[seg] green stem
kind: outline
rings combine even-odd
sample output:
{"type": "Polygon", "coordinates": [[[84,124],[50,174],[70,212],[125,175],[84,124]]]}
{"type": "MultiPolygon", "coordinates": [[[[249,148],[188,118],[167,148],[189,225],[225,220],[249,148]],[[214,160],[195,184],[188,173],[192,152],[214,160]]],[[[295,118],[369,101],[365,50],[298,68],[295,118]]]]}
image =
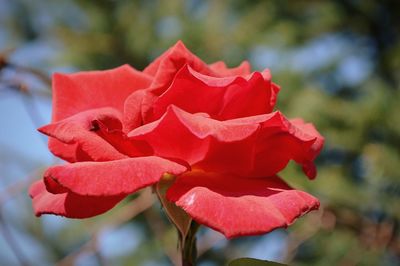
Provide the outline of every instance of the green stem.
{"type": "Polygon", "coordinates": [[[164,174],[162,179],[155,185],[154,189],[160,201],[167,216],[170,221],[176,228],[178,232],[178,249],[181,255],[181,261],[183,266],[192,266],[196,265],[197,250],[196,247],[196,233],[199,227],[199,225],[182,209],[166,199],[166,193],[168,189],[173,183],[176,177],[172,175],[168,174],[164,174]]]}
{"type": "Polygon", "coordinates": [[[182,266],[192,266],[196,265],[197,252],[196,241],[196,233],[199,227],[199,225],[194,221],[192,221],[187,235],[184,238],[180,233],[179,240],[179,246],[181,253],[182,262],[182,266]]]}

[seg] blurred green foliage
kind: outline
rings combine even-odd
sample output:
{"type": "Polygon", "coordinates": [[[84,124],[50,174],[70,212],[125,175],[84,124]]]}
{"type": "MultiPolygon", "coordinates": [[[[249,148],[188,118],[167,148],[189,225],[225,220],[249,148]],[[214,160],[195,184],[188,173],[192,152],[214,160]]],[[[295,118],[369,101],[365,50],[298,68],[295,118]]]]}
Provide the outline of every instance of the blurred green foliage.
{"type": "MultiPolygon", "coordinates": [[[[301,187],[322,200],[322,210],[301,219],[288,230],[279,260],[294,265],[398,265],[400,258],[400,238],[399,234],[400,202],[400,2],[395,0],[333,1],[301,0],[297,1],[225,0],[213,1],[153,0],[131,1],[126,0],[70,1],[17,1],[10,3],[12,15],[3,24],[13,35],[8,43],[9,47],[16,47],[37,40],[56,42],[61,51],[48,67],[66,65],[82,70],[105,69],[127,63],[142,70],[151,60],[180,39],[196,54],[207,62],[222,60],[233,66],[248,58],[255,69],[271,68],[274,82],[282,87],[277,107],[290,117],[301,117],[313,123],[326,138],[326,145],[318,161],[318,178],[312,182],[307,181],[297,166],[291,163],[282,175],[292,186],[301,187]]],[[[89,221],[73,221],[56,236],[46,234],[39,221],[32,218],[24,222],[29,231],[46,248],[49,261],[57,261],[81,245],[89,236],[90,228],[99,222],[106,222],[118,209],[89,221]]],[[[128,256],[115,257],[110,263],[114,265],[142,265],[150,259],[157,265],[168,262],[162,250],[162,245],[174,246],[175,236],[171,228],[167,228],[160,240],[155,237],[145,216],[160,217],[158,206],[128,222],[140,227],[144,232],[138,248],[128,256]]],[[[221,248],[207,250],[199,259],[201,265],[220,265],[235,257],[244,256],[251,242],[257,244],[262,237],[251,237],[223,243],[221,248]]]]}

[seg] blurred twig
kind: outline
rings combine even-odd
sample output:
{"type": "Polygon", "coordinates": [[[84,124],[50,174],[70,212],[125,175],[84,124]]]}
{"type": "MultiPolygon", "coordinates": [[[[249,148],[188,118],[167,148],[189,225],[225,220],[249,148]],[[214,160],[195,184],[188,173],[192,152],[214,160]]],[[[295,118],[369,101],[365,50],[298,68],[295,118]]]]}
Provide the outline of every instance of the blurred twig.
{"type": "Polygon", "coordinates": [[[154,198],[149,189],[144,189],[137,198],[133,200],[127,205],[119,209],[117,213],[115,213],[110,220],[95,227],[93,230],[91,239],[83,245],[77,250],[71,253],[56,263],[56,265],[61,266],[65,266],[74,265],[75,260],[83,253],[97,253],[97,243],[98,237],[104,229],[112,227],[117,227],[120,225],[125,223],[136,216],[152,206],[154,202],[154,198]]]}
{"type": "Polygon", "coordinates": [[[4,51],[0,52],[0,71],[8,65],[8,61],[7,59],[11,53],[15,51],[15,48],[9,48],[11,49],[2,50],[4,51]]]}
{"type": "MultiPolygon", "coordinates": [[[[32,92],[31,91],[25,83],[21,81],[12,81],[14,82],[4,81],[0,80],[0,85],[4,85],[5,87],[13,89],[18,92],[21,97],[24,106],[28,115],[32,122],[34,127],[36,128],[44,124],[43,118],[42,117],[38,109],[35,104],[32,92]]],[[[47,142],[46,140],[46,144],[47,146],[47,142]]]]}
{"type": "Polygon", "coordinates": [[[17,242],[11,233],[3,217],[1,210],[0,211],[0,224],[1,232],[3,235],[7,243],[14,254],[20,265],[25,266],[31,265],[29,263],[17,242]]]}
{"type": "MultiPolygon", "coordinates": [[[[22,96],[21,94],[24,105],[26,112],[31,120],[34,127],[38,128],[44,124],[45,124],[44,120],[41,115],[33,100],[32,96],[28,89],[26,89],[26,93],[22,96]]],[[[47,147],[47,139],[45,136],[41,134],[41,138],[46,147],[47,147]]]]}
{"type": "MultiPolygon", "coordinates": [[[[31,75],[35,77],[43,83],[47,89],[46,91],[50,92],[51,86],[51,79],[48,74],[38,69],[31,67],[16,64],[8,60],[9,55],[15,50],[12,49],[0,52],[0,73],[6,69],[11,69],[18,73],[22,73],[31,75]]],[[[28,90],[28,86],[22,82],[18,81],[11,82],[4,80],[0,80],[0,83],[5,85],[7,87],[15,90],[24,94],[28,93],[32,94],[32,90],[28,90]]],[[[39,92],[35,91],[35,94],[38,94],[42,96],[48,96],[51,94],[47,93],[39,92]]]]}
{"type": "Polygon", "coordinates": [[[1,191],[0,196],[0,223],[1,231],[7,243],[17,259],[21,265],[26,266],[24,265],[29,265],[28,261],[22,251],[16,240],[11,233],[3,217],[1,208],[5,203],[8,200],[14,197],[18,194],[22,192],[28,185],[30,183],[35,179],[38,174],[37,171],[34,171],[26,178],[15,182],[11,185],[1,191]]]}
{"type": "Polygon", "coordinates": [[[154,237],[158,237],[164,251],[164,252],[170,260],[171,261],[173,265],[180,265],[181,260],[179,256],[180,255],[177,249],[177,245],[169,245],[171,244],[166,245],[164,240],[163,238],[167,229],[166,225],[165,225],[161,216],[159,212],[150,209],[144,213],[144,217],[145,217],[150,228],[153,232],[154,237]]]}
{"type": "MultiPolygon", "coordinates": [[[[97,248],[98,244],[98,234],[96,233],[97,234],[93,234],[92,238],[78,249],[74,252],[71,253],[56,263],[56,265],[71,266],[75,265],[75,261],[81,254],[86,253],[97,253],[95,257],[98,257],[97,248]]],[[[101,265],[105,265],[102,258],[99,258],[101,265]]]]}
{"type": "MultiPolygon", "coordinates": [[[[383,250],[390,248],[395,256],[399,256],[400,238],[396,234],[396,226],[398,223],[395,219],[387,218],[380,221],[375,221],[360,214],[350,208],[343,206],[328,206],[313,215],[309,214],[306,219],[309,220],[304,229],[295,231],[289,235],[287,250],[285,256],[285,260],[288,264],[294,259],[298,250],[301,245],[313,236],[320,230],[333,231],[343,228],[347,230],[353,231],[359,241],[359,245],[368,250],[377,251],[383,250]]],[[[354,249],[348,249],[338,265],[359,265],[363,257],[354,249]]]]}
{"type": "Polygon", "coordinates": [[[36,128],[43,124],[44,122],[33,100],[31,93],[26,89],[27,91],[28,92],[24,94],[26,95],[22,95],[22,100],[23,98],[25,108],[33,124],[36,128]]]}
{"type": "Polygon", "coordinates": [[[51,86],[51,80],[49,76],[45,73],[40,70],[31,67],[19,65],[11,62],[8,59],[9,55],[16,49],[9,49],[0,53],[0,71],[6,68],[11,68],[18,72],[23,72],[29,74],[30,74],[36,77],[44,83],[50,88],[51,86]]]}
{"type": "Polygon", "coordinates": [[[285,262],[288,263],[292,261],[296,254],[300,245],[301,245],[313,236],[319,231],[321,227],[321,222],[324,211],[322,208],[318,211],[313,213],[308,214],[308,216],[304,219],[309,219],[306,223],[306,227],[302,230],[295,231],[290,234],[288,238],[286,251],[285,258],[285,262]]]}
{"type": "Polygon", "coordinates": [[[154,204],[155,200],[154,195],[152,194],[150,189],[145,189],[141,191],[139,196],[135,199],[130,202],[125,206],[119,209],[119,211],[112,215],[112,219],[100,224],[94,229],[94,233],[99,231],[106,227],[108,228],[112,227],[116,227],[127,222],[136,216],[149,208],[154,204]]]}
{"type": "Polygon", "coordinates": [[[198,256],[199,257],[209,250],[210,249],[215,246],[215,244],[221,241],[226,239],[225,236],[220,233],[217,232],[210,229],[207,232],[203,237],[199,239],[198,244],[198,248],[197,252],[198,256]]]}
{"type": "Polygon", "coordinates": [[[14,64],[15,63],[6,62],[8,67],[11,68],[15,69],[16,71],[21,72],[27,73],[35,76],[40,80],[47,85],[47,88],[51,88],[51,80],[49,76],[45,73],[37,69],[30,67],[18,65],[14,64]]]}
{"type": "MultiPolygon", "coordinates": [[[[0,84],[5,86],[7,88],[13,89],[20,93],[24,102],[24,106],[33,124],[36,128],[45,123],[44,122],[33,100],[33,92],[25,82],[17,76],[17,78],[10,80],[4,80],[0,79],[0,84]]],[[[21,72],[29,74],[35,77],[44,83],[47,89],[51,88],[51,80],[47,74],[37,69],[30,67],[19,65],[13,63],[8,60],[9,55],[13,50],[0,53],[0,72],[6,68],[11,69],[18,73],[21,72]]],[[[47,142],[45,138],[42,138],[46,144],[47,146],[47,142]]]]}
{"type": "Polygon", "coordinates": [[[0,208],[4,205],[6,201],[12,198],[16,195],[20,193],[27,188],[28,185],[35,180],[37,176],[38,176],[40,171],[36,170],[37,171],[34,171],[25,178],[17,181],[10,185],[6,188],[1,191],[0,196],[0,208]]]}

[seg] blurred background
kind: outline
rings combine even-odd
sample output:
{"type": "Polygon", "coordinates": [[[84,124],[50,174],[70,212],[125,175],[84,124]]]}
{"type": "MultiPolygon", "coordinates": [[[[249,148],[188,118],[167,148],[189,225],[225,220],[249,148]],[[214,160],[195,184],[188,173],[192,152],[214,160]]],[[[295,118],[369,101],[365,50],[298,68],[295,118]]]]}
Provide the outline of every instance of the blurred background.
{"type": "Polygon", "coordinates": [[[52,73],[111,68],[127,63],[141,70],[158,55],[180,39],[196,54],[208,63],[223,59],[230,67],[249,59],[254,70],[271,69],[274,81],[282,87],[277,107],[289,117],[301,117],[314,123],[326,139],[326,145],[317,162],[319,174],[315,181],[309,182],[298,167],[291,163],[281,175],[293,186],[301,188],[318,197],[322,203],[321,209],[302,218],[287,230],[277,230],[264,236],[239,238],[229,242],[212,230],[203,228],[198,238],[199,266],[223,265],[231,259],[245,256],[288,263],[292,265],[400,265],[400,35],[400,1],[392,0],[282,1],[240,0],[229,1],[173,0],[120,0],[75,1],[71,0],[0,0],[0,265],[170,265],[175,260],[176,234],[166,221],[158,204],[151,206],[152,198],[144,194],[120,205],[102,216],[85,220],[71,220],[53,216],[34,217],[27,191],[29,184],[40,177],[45,168],[60,161],[47,152],[46,139],[35,128],[50,122],[51,104],[50,77],[52,73]]]}

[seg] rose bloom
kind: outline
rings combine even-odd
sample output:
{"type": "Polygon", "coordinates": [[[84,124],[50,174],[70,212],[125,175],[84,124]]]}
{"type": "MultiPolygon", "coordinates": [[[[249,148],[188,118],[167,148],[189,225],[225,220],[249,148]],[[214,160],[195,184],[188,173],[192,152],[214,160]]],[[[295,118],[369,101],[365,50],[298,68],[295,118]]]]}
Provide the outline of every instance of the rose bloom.
{"type": "Polygon", "coordinates": [[[32,185],[30,191],[36,216],[52,214],[73,218],[87,218],[101,214],[112,208],[127,196],[145,187],[154,185],[167,173],[176,176],[175,182],[167,189],[166,198],[181,208],[197,222],[217,230],[229,238],[238,236],[262,234],[292,224],[296,218],[319,207],[319,201],[307,193],[291,188],[277,174],[292,160],[301,165],[305,174],[311,179],[315,178],[316,170],[313,162],[323,146],[323,138],[311,124],[305,123],[300,119],[288,119],[278,111],[273,111],[279,89],[271,80],[270,71],[250,72],[250,64],[246,62],[235,68],[227,68],[223,61],[207,65],[187,49],[182,42],[178,42],[141,72],[127,65],[104,71],[93,71],[70,74],[54,74],[53,79],[53,105],[52,122],[38,130],[49,136],[49,148],[55,155],[70,163],[51,167],[46,171],[43,178],[32,185]]]}

